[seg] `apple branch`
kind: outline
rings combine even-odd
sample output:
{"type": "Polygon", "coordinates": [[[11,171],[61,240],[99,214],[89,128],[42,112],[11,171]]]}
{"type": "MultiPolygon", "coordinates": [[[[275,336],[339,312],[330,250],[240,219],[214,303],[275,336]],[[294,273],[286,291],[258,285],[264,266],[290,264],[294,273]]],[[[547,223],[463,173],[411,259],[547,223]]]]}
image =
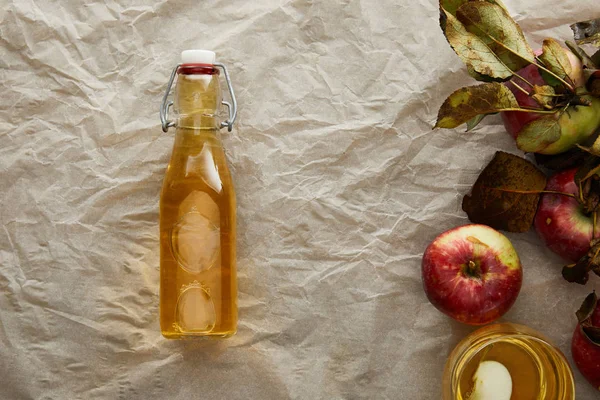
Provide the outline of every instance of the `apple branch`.
{"type": "Polygon", "coordinates": [[[531,96],[531,93],[527,91],[527,90],[523,88],[515,82],[513,81],[509,82],[516,87],[519,90],[528,96],[531,96]]]}
{"type": "Polygon", "coordinates": [[[530,108],[504,108],[499,111],[511,111],[528,112],[542,114],[554,114],[558,111],[553,110],[549,110],[530,108]]]}
{"type": "Polygon", "coordinates": [[[509,193],[522,194],[555,194],[573,198],[577,198],[574,194],[557,191],[545,190],[535,190],[531,191],[525,190],[507,189],[505,188],[493,187],[482,185],[483,188],[509,193]]]}

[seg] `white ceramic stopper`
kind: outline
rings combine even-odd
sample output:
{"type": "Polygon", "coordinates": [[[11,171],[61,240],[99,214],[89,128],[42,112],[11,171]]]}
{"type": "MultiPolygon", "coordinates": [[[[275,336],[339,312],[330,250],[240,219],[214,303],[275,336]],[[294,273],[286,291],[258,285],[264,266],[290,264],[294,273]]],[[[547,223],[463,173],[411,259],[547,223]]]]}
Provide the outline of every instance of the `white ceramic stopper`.
{"type": "Polygon", "coordinates": [[[215,57],[215,52],[207,50],[186,50],[181,53],[181,64],[214,64],[216,56],[215,57]]]}

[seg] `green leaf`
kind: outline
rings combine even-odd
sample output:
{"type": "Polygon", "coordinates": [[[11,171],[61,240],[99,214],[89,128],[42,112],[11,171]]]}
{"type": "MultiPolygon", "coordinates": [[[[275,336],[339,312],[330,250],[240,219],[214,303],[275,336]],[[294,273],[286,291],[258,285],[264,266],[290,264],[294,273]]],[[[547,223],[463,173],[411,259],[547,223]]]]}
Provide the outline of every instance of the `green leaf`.
{"type": "Polygon", "coordinates": [[[467,31],[475,35],[481,39],[502,62],[507,68],[513,71],[517,71],[526,66],[535,62],[535,57],[533,51],[528,44],[521,29],[504,8],[497,5],[482,1],[474,1],[468,2],[459,7],[456,14],[458,20],[463,23],[467,31]]]}
{"type": "Polygon", "coordinates": [[[571,25],[571,29],[573,30],[575,39],[578,44],[590,44],[600,48],[600,17],[598,19],[580,22],[575,24],[571,25]]]}
{"type": "Polygon", "coordinates": [[[557,88],[565,86],[564,85],[564,84],[554,76],[546,71],[539,69],[539,72],[543,80],[550,85],[557,88]]]}
{"type": "Polygon", "coordinates": [[[467,121],[467,132],[468,132],[474,129],[487,115],[488,114],[480,114],[475,117],[467,121]]]}
{"type": "Polygon", "coordinates": [[[440,9],[442,9],[454,16],[456,16],[456,12],[459,7],[463,4],[469,1],[470,0],[441,0],[439,1],[440,5],[440,9]]]}
{"type": "Polygon", "coordinates": [[[449,96],[439,110],[436,128],[454,128],[482,114],[489,114],[512,109],[519,108],[518,103],[513,94],[505,85],[493,82],[462,88],[456,91],[449,96]]]}
{"type": "Polygon", "coordinates": [[[576,313],[577,318],[580,323],[590,319],[595,310],[598,302],[597,294],[596,296],[595,290],[587,296],[580,308],[576,313]]]}
{"type": "Polygon", "coordinates": [[[480,74],[474,70],[471,66],[467,65],[467,71],[470,76],[476,80],[482,82],[492,82],[501,81],[499,82],[505,81],[505,79],[501,79],[491,78],[492,77],[486,75],[480,74]]]}
{"type": "Polygon", "coordinates": [[[440,25],[449,43],[459,57],[466,65],[473,77],[479,80],[498,80],[502,81],[510,79],[514,74],[503,62],[486,44],[481,38],[467,31],[461,22],[453,15],[441,7],[440,14],[440,25]]]}
{"type": "MultiPolygon", "coordinates": [[[[456,17],[456,12],[461,5],[468,2],[474,0],[440,0],[440,8],[442,8],[456,17]]],[[[492,4],[496,4],[505,9],[506,8],[503,3],[499,0],[496,1],[492,0],[482,0],[488,2],[492,4]]]]}
{"type": "Polygon", "coordinates": [[[540,192],[546,187],[546,176],[528,161],[518,156],[502,152],[497,152],[492,160],[480,174],[472,189],[471,194],[463,197],[462,208],[468,215],[470,222],[485,224],[497,229],[513,232],[526,232],[531,228],[537,209],[540,197],[540,192]]]}
{"type": "MultiPolygon", "coordinates": [[[[539,57],[540,59],[546,67],[548,69],[560,78],[564,80],[569,79],[569,75],[572,70],[569,59],[564,49],[556,40],[550,38],[544,40],[542,48],[543,52],[539,57]]],[[[545,71],[540,70],[545,81],[553,86],[559,86],[563,84],[555,77],[545,71]]]]}
{"type": "Polygon", "coordinates": [[[551,144],[559,140],[561,136],[561,128],[558,119],[553,115],[548,115],[540,118],[529,123],[522,129],[517,138],[517,147],[523,151],[532,153],[541,151],[551,144]]]}
{"type": "Polygon", "coordinates": [[[543,107],[547,109],[553,109],[556,92],[552,86],[545,85],[541,86],[535,85],[533,87],[533,93],[532,98],[539,104],[543,107]]]}

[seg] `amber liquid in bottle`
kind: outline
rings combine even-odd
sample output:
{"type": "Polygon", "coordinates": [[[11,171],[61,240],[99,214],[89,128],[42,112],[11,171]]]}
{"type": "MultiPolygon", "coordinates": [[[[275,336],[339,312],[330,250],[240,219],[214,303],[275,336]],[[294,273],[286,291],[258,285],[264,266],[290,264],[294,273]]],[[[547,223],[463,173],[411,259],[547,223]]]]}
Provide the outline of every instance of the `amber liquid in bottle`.
{"type": "Polygon", "coordinates": [[[167,338],[209,337],[227,337],[236,333],[237,321],[236,246],[236,221],[234,188],[217,128],[217,111],[221,103],[220,94],[219,76],[214,69],[209,73],[195,73],[184,74],[180,68],[177,82],[175,110],[178,114],[178,119],[172,156],[164,179],[160,202],[160,322],[162,334],[167,338]]]}

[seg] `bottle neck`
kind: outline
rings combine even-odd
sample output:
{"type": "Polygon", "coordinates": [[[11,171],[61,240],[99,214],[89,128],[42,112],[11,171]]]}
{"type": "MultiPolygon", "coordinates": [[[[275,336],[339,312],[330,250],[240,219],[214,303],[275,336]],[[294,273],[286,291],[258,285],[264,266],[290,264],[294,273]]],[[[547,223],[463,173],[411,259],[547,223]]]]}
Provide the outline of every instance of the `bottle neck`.
{"type": "Polygon", "coordinates": [[[216,130],[219,124],[218,117],[218,113],[221,102],[221,93],[218,74],[183,74],[179,73],[177,81],[175,103],[175,110],[178,116],[177,128],[192,129],[216,130]]]}

